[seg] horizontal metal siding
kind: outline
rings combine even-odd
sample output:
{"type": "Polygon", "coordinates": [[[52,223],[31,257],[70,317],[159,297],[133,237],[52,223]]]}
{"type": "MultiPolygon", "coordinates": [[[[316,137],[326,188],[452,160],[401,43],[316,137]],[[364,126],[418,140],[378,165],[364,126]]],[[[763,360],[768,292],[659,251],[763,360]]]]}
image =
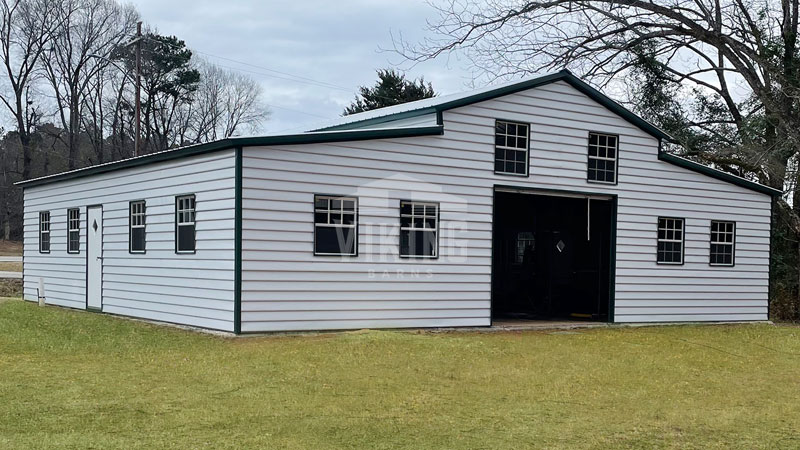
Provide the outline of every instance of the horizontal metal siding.
{"type": "Polygon", "coordinates": [[[355,184],[350,174],[334,169],[333,160],[313,161],[332,149],[334,154],[351,149],[326,145],[303,145],[276,149],[245,148],[243,156],[243,225],[242,328],[244,332],[285,330],[428,326],[476,326],[489,324],[490,244],[486,218],[491,217],[491,207],[477,203],[469,205],[462,196],[455,196],[428,182],[398,173],[362,170],[363,181],[355,184]],[[460,250],[440,244],[440,258],[435,260],[398,259],[398,229],[372,229],[368,224],[397,225],[400,199],[415,199],[441,202],[441,224],[464,220],[466,208],[472,208],[467,217],[478,221],[463,234],[471,245],[465,257],[459,258],[460,250]],[[313,193],[356,195],[359,199],[359,255],[355,257],[313,257],[313,193]],[[296,171],[310,171],[300,176],[281,164],[277,156],[296,166],[296,171]],[[333,183],[323,186],[313,182],[322,178],[333,183]],[[287,180],[297,180],[297,186],[286,186],[287,180]]]}
{"type": "Polygon", "coordinates": [[[545,189],[586,191],[619,195],[615,321],[766,320],[770,198],[657,160],[658,141],[562,82],[554,84],[444,112],[445,136],[243,149],[243,255],[242,330],[249,331],[374,327],[488,325],[489,315],[493,185],[498,184],[545,189]],[[439,260],[398,260],[397,230],[380,230],[366,224],[397,225],[397,202],[413,195],[440,200],[442,224],[462,223],[455,246],[442,246],[439,260]],[[358,258],[313,257],[313,230],[312,201],[314,193],[358,195],[361,211],[358,258]],[[531,124],[531,176],[527,178],[494,175],[493,171],[495,119],[517,120],[531,124]],[[588,131],[620,134],[619,185],[590,184],[585,180],[588,131]],[[687,217],[686,264],[680,267],[655,265],[656,221],[659,215],[687,217]],[[735,268],[708,267],[709,220],[737,220],[737,264],[735,268]],[[374,311],[396,311],[390,318],[374,311]],[[402,276],[415,269],[421,276],[402,276]]]}
{"type": "Polygon", "coordinates": [[[25,189],[24,298],[35,301],[39,278],[44,278],[47,303],[85,309],[86,205],[103,205],[103,312],[229,331],[233,331],[234,285],[234,154],[231,150],[128,169],[90,177],[64,181],[25,189]],[[174,250],[174,223],[175,195],[196,194],[197,212],[197,252],[193,254],[176,254],[174,250]],[[128,217],[129,200],[146,200],[146,254],[129,254],[128,217]],[[66,209],[73,206],[81,208],[81,253],[66,254],[66,209]],[[49,255],[38,254],[38,211],[51,210],[52,246],[49,255]]]}

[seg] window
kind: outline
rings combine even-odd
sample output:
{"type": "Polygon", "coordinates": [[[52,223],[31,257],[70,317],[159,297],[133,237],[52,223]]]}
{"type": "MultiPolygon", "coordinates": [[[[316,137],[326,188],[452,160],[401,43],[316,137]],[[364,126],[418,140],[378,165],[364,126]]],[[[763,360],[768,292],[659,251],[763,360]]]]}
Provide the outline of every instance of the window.
{"type": "Polygon", "coordinates": [[[684,221],[682,218],[660,218],[658,220],[657,258],[658,264],[683,264],[684,221]]]}
{"type": "Polygon", "coordinates": [[[195,253],[196,245],[195,221],[196,217],[195,204],[195,195],[182,196],[176,197],[176,253],[195,253]]]}
{"type": "Polygon", "coordinates": [[[709,265],[734,266],[735,229],[735,222],[725,221],[711,221],[710,244],[710,256],[709,265]]]}
{"type": "Polygon", "coordinates": [[[314,255],[342,255],[353,256],[357,255],[357,199],[352,197],[317,195],[314,198],[314,218],[315,224],[314,233],[314,255]]]}
{"type": "Polygon", "coordinates": [[[68,223],[68,244],[67,253],[79,253],[80,243],[80,210],[77,208],[67,209],[68,223]]]}
{"type": "Polygon", "coordinates": [[[614,135],[610,135],[597,133],[589,133],[588,160],[588,170],[587,177],[588,181],[615,184],[617,176],[617,167],[618,137],[614,135]]]}
{"type": "Polygon", "coordinates": [[[533,252],[535,248],[535,237],[533,232],[519,232],[517,234],[515,258],[515,263],[527,263],[531,262],[533,252]]]}
{"type": "Polygon", "coordinates": [[[439,206],[435,203],[429,203],[401,201],[400,206],[400,257],[436,258],[438,254],[438,220],[439,206]]]}
{"type": "Polygon", "coordinates": [[[39,212],[39,249],[40,253],[50,253],[50,211],[39,212]]]}
{"type": "Polygon", "coordinates": [[[501,121],[497,121],[495,133],[495,173],[528,176],[529,125],[525,124],[501,121]]]}
{"type": "Polygon", "coordinates": [[[129,203],[129,253],[145,253],[145,201],[134,201],[129,203]]]}

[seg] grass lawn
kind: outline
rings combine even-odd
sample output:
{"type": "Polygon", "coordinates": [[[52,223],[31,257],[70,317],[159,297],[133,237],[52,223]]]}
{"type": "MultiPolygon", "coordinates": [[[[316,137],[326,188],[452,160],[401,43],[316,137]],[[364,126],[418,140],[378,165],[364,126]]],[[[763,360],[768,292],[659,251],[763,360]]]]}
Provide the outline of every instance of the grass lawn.
{"type": "Polygon", "coordinates": [[[7,300],[0,303],[0,448],[85,447],[102,448],[415,448],[796,448],[800,447],[800,327],[761,325],[657,327],[596,329],[577,332],[441,333],[388,331],[240,338],[219,337],[86,313],[7,300]]]}

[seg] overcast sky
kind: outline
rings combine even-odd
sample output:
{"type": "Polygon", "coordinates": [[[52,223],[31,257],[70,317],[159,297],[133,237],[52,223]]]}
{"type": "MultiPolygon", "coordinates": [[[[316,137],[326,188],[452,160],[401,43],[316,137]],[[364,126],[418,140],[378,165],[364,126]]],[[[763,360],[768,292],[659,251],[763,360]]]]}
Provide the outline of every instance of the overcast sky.
{"type": "MultiPolygon", "coordinates": [[[[376,79],[375,70],[404,62],[397,54],[379,50],[392,47],[391,33],[402,33],[407,40],[414,41],[425,36],[426,19],[435,19],[435,11],[424,0],[306,0],[300,1],[218,0],[133,0],[144,22],[158,29],[161,34],[174,35],[183,40],[200,56],[226,68],[239,70],[257,79],[264,86],[264,100],[273,114],[264,124],[262,132],[279,132],[313,125],[339,116],[346,105],[352,101],[358,85],[373,85],[376,79]],[[332,86],[301,82],[268,69],[323,82],[332,86]],[[251,65],[237,63],[230,60],[240,61],[251,65]]],[[[433,84],[435,91],[446,94],[465,90],[472,79],[467,61],[451,57],[419,65],[405,72],[412,79],[422,75],[433,84]]]]}

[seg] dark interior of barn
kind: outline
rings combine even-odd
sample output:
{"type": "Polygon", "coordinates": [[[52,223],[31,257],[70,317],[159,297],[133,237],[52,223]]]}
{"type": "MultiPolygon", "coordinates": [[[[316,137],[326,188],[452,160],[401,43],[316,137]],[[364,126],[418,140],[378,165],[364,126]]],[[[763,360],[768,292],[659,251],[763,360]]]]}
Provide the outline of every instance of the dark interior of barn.
{"type": "Polygon", "coordinates": [[[562,320],[609,321],[610,285],[609,275],[613,203],[611,198],[578,195],[570,196],[544,195],[525,192],[496,191],[495,199],[493,235],[492,320],[562,320]]]}

